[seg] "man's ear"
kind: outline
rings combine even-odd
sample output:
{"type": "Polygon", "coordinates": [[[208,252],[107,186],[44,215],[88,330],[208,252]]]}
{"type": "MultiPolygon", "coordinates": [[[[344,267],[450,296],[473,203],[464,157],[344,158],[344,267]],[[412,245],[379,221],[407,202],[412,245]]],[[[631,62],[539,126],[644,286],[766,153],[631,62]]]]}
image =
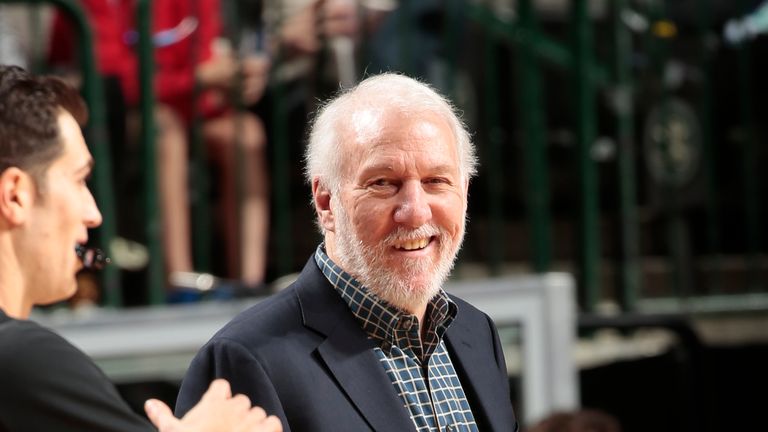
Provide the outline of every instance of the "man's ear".
{"type": "Polygon", "coordinates": [[[317,177],[312,180],[312,186],[313,202],[318,216],[318,220],[323,229],[331,232],[335,232],[335,220],[333,212],[331,208],[331,190],[317,177]]]}
{"type": "Polygon", "coordinates": [[[33,205],[36,194],[36,189],[34,181],[30,175],[17,167],[11,167],[0,173],[0,215],[12,225],[21,225],[26,221],[29,212],[33,205]]]}

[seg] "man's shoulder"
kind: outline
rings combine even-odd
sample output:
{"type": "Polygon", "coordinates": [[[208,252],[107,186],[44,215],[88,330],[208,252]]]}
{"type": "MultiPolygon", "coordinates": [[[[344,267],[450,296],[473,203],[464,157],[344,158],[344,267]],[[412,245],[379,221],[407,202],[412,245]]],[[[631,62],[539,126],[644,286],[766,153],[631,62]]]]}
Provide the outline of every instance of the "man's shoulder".
{"type": "Polygon", "coordinates": [[[258,331],[276,330],[289,326],[295,325],[300,316],[300,309],[295,284],[263,300],[238,314],[217,333],[215,337],[233,338],[244,332],[251,333],[258,331]]]}
{"type": "Polygon", "coordinates": [[[327,289],[328,288],[318,284],[323,280],[318,279],[317,275],[305,268],[295,281],[286,288],[251,307],[237,315],[218,332],[214,335],[213,340],[228,339],[242,342],[246,339],[251,342],[255,342],[259,338],[269,338],[276,334],[284,334],[304,327],[304,309],[303,300],[327,289]]]}
{"type": "Polygon", "coordinates": [[[32,321],[22,320],[9,320],[0,324],[0,407],[4,408],[6,417],[0,421],[9,421],[9,430],[43,430],[58,431],[91,430],[138,431],[152,430],[147,423],[124,403],[112,384],[95,363],[81,351],[58,334],[32,321]]]}
{"type": "Polygon", "coordinates": [[[46,352],[50,347],[71,346],[68,342],[59,335],[33,321],[25,320],[9,319],[0,323],[0,362],[15,358],[19,358],[19,353],[32,354],[38,352],[46,352]]]}
{"type": "Polygon", "coordinates": [[[88,357],[58,334],[32,321],[13,319],[0,324],[0,370],[10,373],[17,377],[27,377],[39,375],[41,370],[59,369],[71,367],[81,367],[92,364],[88,357]]]}
{"type": "Polygon", "coordinates": [[[486,337],[481,335],[492,336],[495,331],[495,326],[489,315],[461,298],[453,294],[449,294],[450,299],[457,305],[457,313],[455,318],[448,331],[449,336],[454,337],[460,336],[468,338],[473,338],[486,337]]]}
{"type": "Polygon", "coordinates": [[[457,318],[462,317],[462,319],[470,319],[475,320],[480,319],[487,320],[488,318],[487,314],[477,308],[465,300],[455,294],[449,293],[448,295],[451,300],[456,304],[458,311],[457,318]]]}

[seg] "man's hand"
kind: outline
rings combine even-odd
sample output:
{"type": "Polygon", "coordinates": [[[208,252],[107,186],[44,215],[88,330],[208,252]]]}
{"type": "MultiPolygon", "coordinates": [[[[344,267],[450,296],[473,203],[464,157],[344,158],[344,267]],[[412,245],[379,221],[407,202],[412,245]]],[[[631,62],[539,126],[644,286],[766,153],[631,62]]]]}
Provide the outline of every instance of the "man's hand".
{"type": "Polygon", "coordinates": [[[238,82],[238,74],[240,74],[241,82],[240,95],[245,105],[251,105],[261,99],[269,79],[270,61],[266,56],[253,55],[239,61],[230,52],[223,52],[214,55],[211,59],[199,65],[196,70],[198,80],[203,87],[221,90],[229,93],[238,82]]]}
{"type": "Polygon", "coordinates": [[[321,47],[320,38],[331,38],[339,36],[357,37],[360,25],[358,17],[357,4],[355,0],[314,0],[292,16],[287,17],[280,30],[280,36],[283,43],[289,50],[298,54],[315,54],[321,47]]]}
{"type": "Polygon", "coordinates": [[[255,55],[244,58],[241,63],[242,83],[242,100],[246,105],[250,105],[259,101],[263,95],[269,79],[270,61],[266,56],[260,55],[255,55]]]}
{"type": "Polygon", "coordinates": [[[225,380],[220,379],[213,381],[199,403],[181,419],[177,419],[167,405],[161,401],[154,399],[148,400],[145,404],[145,410],[152,423],[157,427],[160,432],[279,432],[283,430],[278,418],[274,416],[267,417],[265,411],[259,407],[251,407],[251,403],[247,396],[240,394],[232,397],[229,383],[225,380]]]}
{"type": "Polygon", "coordinates": [[[214,53],[213,57],[197,66],[196,71],[197,80],[205,88],[216,88],[229,89],[235,82],[239,68],[238,60],[229,52],[223,52],[221,53],[214,53]]]}

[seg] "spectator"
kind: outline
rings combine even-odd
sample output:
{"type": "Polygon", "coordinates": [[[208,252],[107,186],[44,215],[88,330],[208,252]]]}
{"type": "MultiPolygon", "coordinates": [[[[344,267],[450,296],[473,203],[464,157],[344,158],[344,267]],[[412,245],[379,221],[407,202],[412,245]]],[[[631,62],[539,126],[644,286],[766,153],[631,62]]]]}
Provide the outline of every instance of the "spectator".
{"type": "MultiPolygon", "coordinates": [[[[235,112],[231,98],[238,81],[242,84],[240,95],[247,106],[261,99],[266,84],[269,65],[265,58],[251,57],[238,61],[230,51],[218,48],[217,42],[220,31],[219,0],[157,0],[152,3],[156,71],[154,85],[158,103],[156,118],[158,128],[157,147],[163,240],[169,283],[173,285],[174,275],[193,271],[190,235],[189,200],[187,191],[188,143],[187,129],[196,111],[203,119],[202,131],[210,160],[220,167],[221,218],[229,277],[240,279],[245,286],[258,287],[263,283],[265,275],[268,220],[268,190],[265,154],[266,138],[260,118],[249,112],[235,112]],[[237,211],[236,181],[237,143],[242,146],[245,182],[243,206],[237,211]],[[196,101],[194,88],[197,83],[203,89],[196,101]]],[[[97,62],[102,75],[117,77],[128,107],[135,107],[140,96],[137,74],[135,6],[134,0],[80,0],[94,28],[97,62]]],[[[72,43],[66,21],[57,15],[52,38],[51,59],[55,62],[72,59],[72,43]]]]}

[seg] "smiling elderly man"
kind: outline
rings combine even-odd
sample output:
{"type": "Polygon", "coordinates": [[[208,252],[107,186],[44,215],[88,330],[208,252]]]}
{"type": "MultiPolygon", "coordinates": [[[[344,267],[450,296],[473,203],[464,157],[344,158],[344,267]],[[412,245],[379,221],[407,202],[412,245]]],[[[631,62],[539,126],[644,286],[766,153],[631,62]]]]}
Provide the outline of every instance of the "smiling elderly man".
{"type": "Polygon", "coordinates": [[[468,183],[475,170],[475,155],[468,133],[448,102],[426,85],[401,75],[385,74],[367,79],[322,107],[312,127],[306,159],[313,200],[324,239],[294,285],[235,317],[200,350],[184,379],[177,405],[177,414],[185,413],[214,378],[227,378],[235,389],[282,420],[285,431],[515,431],[517,426],[511,403],[503,354],[494,325],[487,315],[441,290],[464,238],[468,183]]]}

